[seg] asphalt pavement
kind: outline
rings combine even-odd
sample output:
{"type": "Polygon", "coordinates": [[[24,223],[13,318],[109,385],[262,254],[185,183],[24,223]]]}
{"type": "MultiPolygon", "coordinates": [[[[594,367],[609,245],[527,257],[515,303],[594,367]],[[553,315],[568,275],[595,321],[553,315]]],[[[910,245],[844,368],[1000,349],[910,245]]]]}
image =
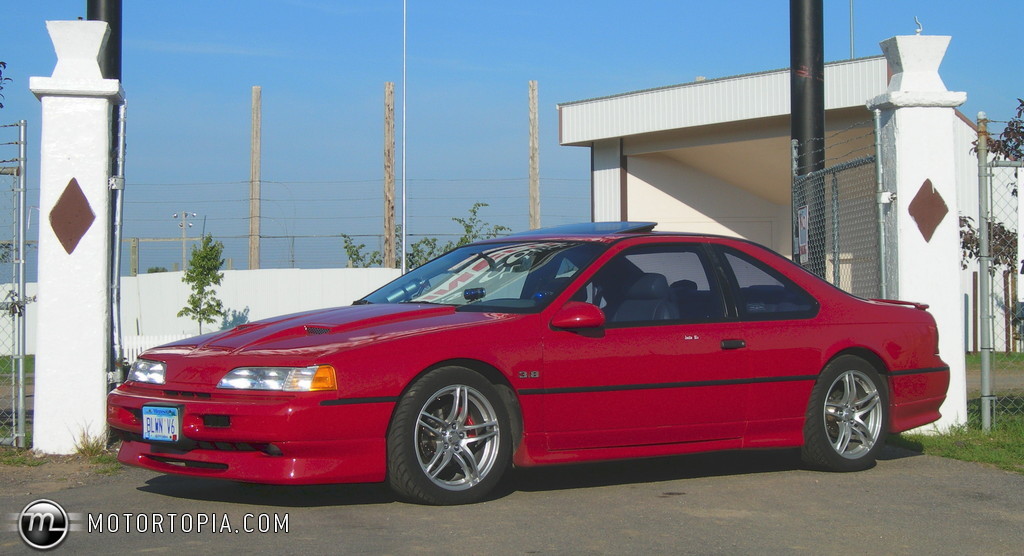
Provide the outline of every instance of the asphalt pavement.
{"type": "MultiPolygon", "coordinates": [[[[167,476],[132,468],[95,483],[50,493],[1,493],[0,500],[10,530],[15,516],[37,498],[51,499],[69,512],[74,529],[53,553],[194,552],[198,553],[487,554],[950,554],[1024,554],[1024,476],[978,465],[888,448],[876,467],[864,472],[841,474],[803,470],[794,451],[732,452],[625,462],[514,470],[491,500],[470,506],[430,507],[397,502],[383,485],[269,486],[167,476]]],[[[14,529],[0,535],[0,554],[30,553],[14,529]]]]}

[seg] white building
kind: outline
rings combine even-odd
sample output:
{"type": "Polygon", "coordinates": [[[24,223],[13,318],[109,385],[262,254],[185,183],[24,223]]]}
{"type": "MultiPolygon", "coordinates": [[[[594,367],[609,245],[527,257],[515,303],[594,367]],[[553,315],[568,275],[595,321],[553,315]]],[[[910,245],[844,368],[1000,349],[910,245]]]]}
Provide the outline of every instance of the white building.
{"type": "MultiPolygon", "coordinates": [[[[869,294],[857,291],[855,278],[836,279],[833,283],[862,295],[898,297],[930,303],[943,335],[942,355],[952,369],[951,399],[943,409],[945,425],[966,419],[964,345],[973,332],[963,296],[972,294],[954,279],[933,280],[935,274],[955,277],[960,261],[958,216],[978,217],[978,162],[972,150],[977,128],[955,109],[967,96],[945,90],[937,71],[949,37],[895,37],[881,44],[888,55],[831,63],[825,66],[825,157],[828,168],[865,160],[859,206],[863,211],[845,219],[856,220],[873,242],[867,250],[875,251],[869,294]],[[937,211],[931,231],[906,209],[921,191],[930,191],[950,209],[948,214],[937,211]],[[877,126],[882,129],[881,172],[876,174],[876,107],[880,109],[877,126]],[[916,137],[918,147],[906,147],[907,137],[916,137]]],[[[560,143],[591,148],[592,216],[595,221],[614,220],[657,221],[661,230],[702,232],[736,236],[762,243],[790,257],[798,244],[793,224],[793,174],[790,117],[790,77],[787,69],[689,83],[559,104],[560,143]]],[[[857,248],[850,248],[850,236],[836,224],[832,237],[846,242],[828,261],[829,274],[862,264],[857,248]]],[[[971,271],[964,271],[963,283],[970,283],[971,271]]]]}

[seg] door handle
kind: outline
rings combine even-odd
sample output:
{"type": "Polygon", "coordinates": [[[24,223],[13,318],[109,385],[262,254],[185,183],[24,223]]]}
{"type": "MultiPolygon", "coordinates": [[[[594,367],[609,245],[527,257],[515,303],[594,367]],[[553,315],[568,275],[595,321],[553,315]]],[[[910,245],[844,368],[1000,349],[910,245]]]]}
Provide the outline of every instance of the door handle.
{"type": "Polygon", "coordinates": [[[745,348],[746,346],[745,340],[739,339],[729,339],[721,341],[721,348],[725,350],[729,350],[745,348]]]}

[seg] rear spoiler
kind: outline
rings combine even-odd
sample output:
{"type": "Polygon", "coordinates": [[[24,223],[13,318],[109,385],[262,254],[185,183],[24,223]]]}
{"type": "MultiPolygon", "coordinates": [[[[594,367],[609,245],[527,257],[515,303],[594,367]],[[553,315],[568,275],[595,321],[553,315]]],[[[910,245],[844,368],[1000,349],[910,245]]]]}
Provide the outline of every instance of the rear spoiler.
{"type": "Polygon", "coordinates": [[[919,310],[927,310],[930,306],[927,304],[907,301],[887,299],[872,299],[872,301],[878,302],[898,305],[909,306],[913,307],[919,310]]]}

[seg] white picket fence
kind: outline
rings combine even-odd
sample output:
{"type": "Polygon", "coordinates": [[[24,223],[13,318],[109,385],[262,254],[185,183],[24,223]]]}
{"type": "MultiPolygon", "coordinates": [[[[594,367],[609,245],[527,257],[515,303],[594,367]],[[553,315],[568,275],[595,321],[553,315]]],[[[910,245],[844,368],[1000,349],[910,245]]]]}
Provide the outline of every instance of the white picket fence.
{"type": "Polygon", "coordinates": [[[125,359],[129,364],[135,361],[142,352],[150,348],[175,341],[187,338],[189,334],[166,334],[164,335],[141,335],[125,336],[123,339],[123,351],[125,359]]]}

